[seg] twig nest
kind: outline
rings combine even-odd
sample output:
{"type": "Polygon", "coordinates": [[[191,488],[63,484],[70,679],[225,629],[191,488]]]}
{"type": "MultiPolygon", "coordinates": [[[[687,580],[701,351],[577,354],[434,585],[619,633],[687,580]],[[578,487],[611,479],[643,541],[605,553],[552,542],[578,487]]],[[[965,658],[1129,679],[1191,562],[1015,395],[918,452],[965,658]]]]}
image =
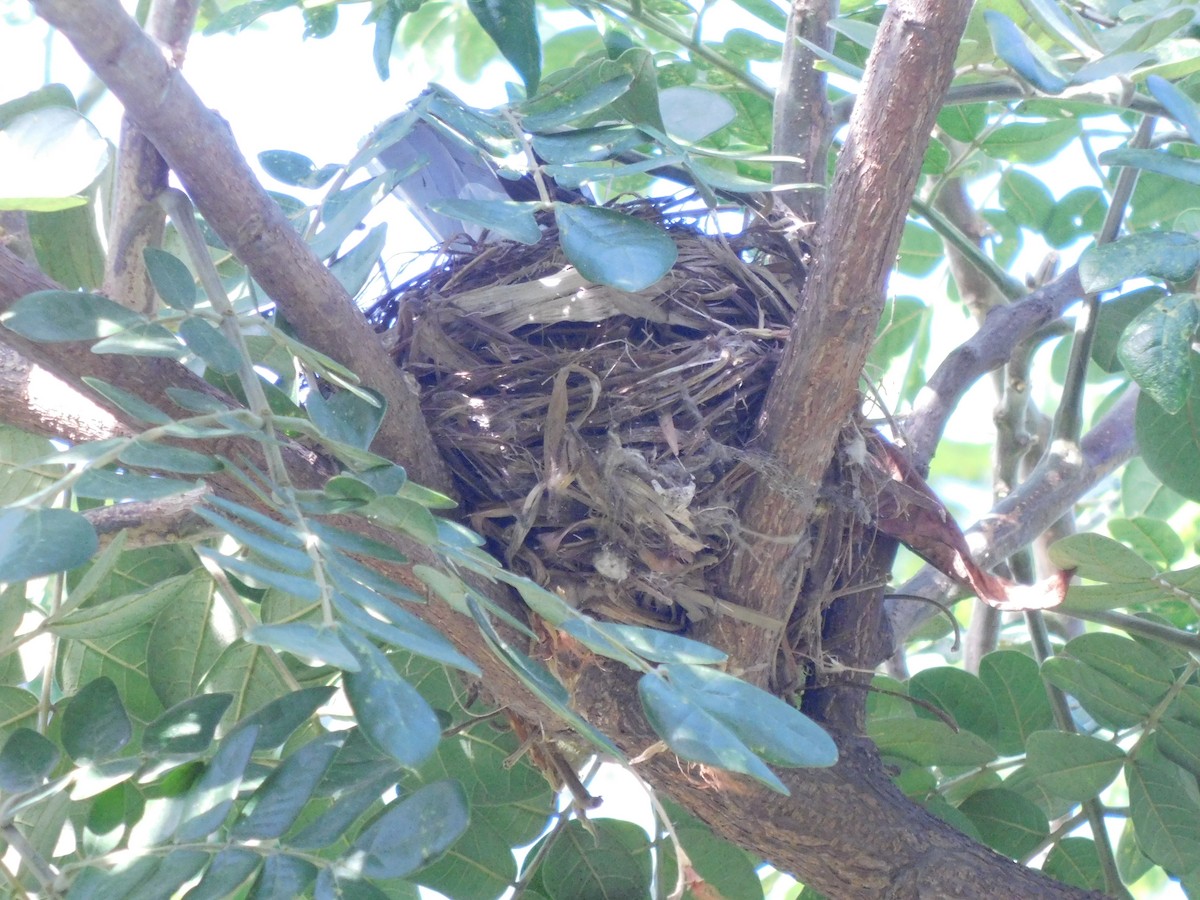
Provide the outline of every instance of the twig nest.
{"type": "Polygon", "coordinates": [[[794,264],[779,266],[747,261],[764,257],[758,243],[779,238],[753,229],[734,238],[700,233],[691,217],[663,217],[653,204],[623,210],[662,221],[679,247],[679,259],[669,274],[647,290],[631,293],[587,282],[563,257],[552,226],[535,246],[496,241],[446,257],[440,266],[390,292],[369,310],[371,320],[393,345],[397,362],[416,378],[433,435],[456,479],[471,524],[510,565],[579,606],[613,619],[676,628],[728,607],[706,593],[703,571],[721,559],[737,536],[731,498],[756,459],[747,446],[798,295],[794,264]]]}

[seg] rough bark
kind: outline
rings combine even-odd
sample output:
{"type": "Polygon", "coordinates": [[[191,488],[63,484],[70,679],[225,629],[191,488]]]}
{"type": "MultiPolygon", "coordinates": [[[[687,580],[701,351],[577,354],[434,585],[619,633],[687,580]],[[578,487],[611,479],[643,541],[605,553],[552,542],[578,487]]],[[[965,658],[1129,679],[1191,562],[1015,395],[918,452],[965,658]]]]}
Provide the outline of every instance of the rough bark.
{"type": "MultiPolygon", "coordinates": [[[[970,2],[910,2],[892,3],[881,23],[839,159],[826,211],[815,238],[815,259],[781,363],[772,381],[760,422],[760,446],[772,463],[755,478],[740,507],[741,544],[727,565],[723,595],[775,620],[788,623],[799,599],[812,549],[808,540],[819,487],[833,456],[836,441],[858,405],[858,383],[883,305],[886,287],[923,157],[942,97],[952,77],[954,57],[970,6],[970,2]]],[[[729,650],[736,670],[763,685],[773,680],[782,636],[727,619],[717,624],[715,642],[729,650]]]]}
{"type": "MultiPolygon", "coordinates": [[[[833,455],[835,441],[857,402],[857,381],[882,304],[883,290],[938,100],[945,88],[968,2],[895,2],[885,17],[818,239],[817,264],[764,414],[762,448],[772,463],[742,507],[746,545],[728,574],[726,595],[786,620],[802,575],[818,485],[833,455]],[[928,104],[912,104],[913,96],[928,96],[928,104]]],[[[907,801],[893,786],[868,741],[852,731],[836,731],[843,756],[833,769],[781,771],[792,796],[784,798],[724,773],[685,766],[668,753],[644,762],[644,773],[656,787],[676,796],[722,833],[832,897],[1064,897],[1081,895],[987,850],[907,801]]],[[[405,393],[391,368],[364,366],[365,343],[373,340],[350,313],[354,309],[271,204],[264,200],[223,126],[125,20],[114,0],[77,4],[64,0],[37,0],[35,8],[67,33],[159,148],[202,211],[312,345],[350,364],[379,390],[405,393]]],[[[658,741],[639,710],[632,672],[591,666],[579,675],[574,697],[578,710],[633,756],[658,741]]],[[[483,684],[494,699],[525,718],[547,720],[545,710],[488,651],[472,621],[432,602],[420,612],[484,668],[483,684]]],[[[40,355],[68,382],[112,364],[121,367],[106,380],[156,390],[183,377],[172,363],[150,372],[142,359],[122,359],[116,364],[69,346],[17,347],[40,355]]],[[[404,434],[385,449],[427,483],[445,483],[417,466],[435,459],[416,402],[402,400],[392,411],[404,434]]],[[[882,621],[878,591],[847,599],[842,611],[854,657],[878,655],[882,621]],[[866,630],[852,623],[854,607],[865,611],[866,630]]],[[[742,671],[765,683],[777,646],[763,647],[763,634],[722,624],[715,636],[742,671]]],[[[37,280],[13,265],[0,269],[0,300],[22,295],[37,280]]],[[[427,549],[349,521],[341,524],[397,544],[416,562],[432,563],[427,549]]],[[[419,588],[409,570],[392,568],[387,574],[419,588]]]]}

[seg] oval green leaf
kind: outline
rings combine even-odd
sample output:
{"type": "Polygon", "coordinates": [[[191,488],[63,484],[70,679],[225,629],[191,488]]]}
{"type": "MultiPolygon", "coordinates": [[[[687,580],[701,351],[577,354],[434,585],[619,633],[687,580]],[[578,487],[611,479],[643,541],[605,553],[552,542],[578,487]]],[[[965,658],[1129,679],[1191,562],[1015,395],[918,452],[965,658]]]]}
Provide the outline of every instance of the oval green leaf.
{"type": "Polygon", "coordinates": [[[88,561],[98,548],[98,539],[92,524],[80,514],[64,509],[31,509],[11,508],[0,511],[0,581],[13,583],[74,568],[88,561]]]}
{"type": "Polygon", "coordinates": [[[564,253],[584,277],[594,282],[630,291],[642,290],[656,283],[670,270],[678,255],[678,249],[673,239],[658,226],[613,210],[591,206],[576,206],[555,202],[554,209],[564,253]]]}
{"type": "Polygon", "coordinates": [[[110,336],[145,321],[141,315],[105,297],[91,293],[48,290],[26,295],[14,303],[0,318],[0,323],[30,340],[38,342],[52,342],[94,340],[110,336]]]}
{"type": "Polygon", "coordinates": [[[1164,296],[1137,316],[1126,329],[1119,345],[1118,356],[1125,369],[1144,391],[1170,415],[1178,414],[1186,403],[1193,388],[1191,362],[1194,354],[1193,343],[1200,328],[1200,296],[1188,293],[1164,296]]]}
{"type": "Polygon", "coordinates": [[[351,855],[361,860],[362,874],[370,878],[397,878],[405,876],[426,864],[451,847],[465,831],[469,822],[469,810],[463,788],[455,781],[439,781],[424,786],[402,800],[393,804],[356,839],[351,849],[351,855]]]}

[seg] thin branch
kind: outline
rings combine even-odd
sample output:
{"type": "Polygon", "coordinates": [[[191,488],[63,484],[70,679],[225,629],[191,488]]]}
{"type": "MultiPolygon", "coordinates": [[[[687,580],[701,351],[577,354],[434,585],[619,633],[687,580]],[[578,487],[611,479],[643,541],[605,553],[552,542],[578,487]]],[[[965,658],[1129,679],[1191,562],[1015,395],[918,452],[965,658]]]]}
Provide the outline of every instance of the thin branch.
{"type": "MultiPolygon", "coordinates": [[[[975,561],[985,569],[1008,557],[1031,542],[1059,519],[1089,490],[1134,456],[1137,450],[1133,424],[1138,392],[1131,386],[1104,417],[1079,443],[1078,452],[1065,454],[1052,449],[1023,484],[966,532],[975,561]]],[[[947,578],[928,565],[897,590],[946,602],[962,596],[962,592],[947,578]]],[[[908,634],[931,616],[926,606],[903,601],[888,604],[895,645],[901,645],[908,634]]]]}
{"type": "MultiPolygon", "coordinates": [[[[1089,292],[1084,298],[1081,310],[1076,318],[1075,329],[1062,395],[1052,430],[1052,441],[1077,441],[1083,426],[1083,401],[1091,350],[1099,318],[1099,296],[1089,292]]],[[[1113,241],[1119,233],[1126,210],[1134,191],[1140,170],[1135,167],[1124,167],[1119,171],[1111,202],[1100,232],[1095,239],[1097,246],[1113,241]]],[[[1148,145],[1156,120],[1152,117],[1145,117],[1128,145],[1141,149],[1148,145]]]]}
{"type": "MultiPolygon", "coordinates": [[[[833,127],[824,74],[816,65],[817,57],[799,37],[818,47],[828,48],[832,42],[829,21],[836,13],[836,0],[793,0],[785,34],[780,82],[773,113],[773,155],[794,157],[797,161],[776,163],[774,176],[777,184],[825,183],[833,127]]],[[[818,222],[826,200],[822,192],[791,190],[778,196],[783,205],[801,222],[818,222]]]]}
{"type": "MultiPolygon", "coordinates": [[[[142,253],[145,248],[160,246],[164,232],[164,218],[161,210],[154,202],[156,196],[168,186],[168,171],[166,162],[129,116],[122,117],[110,219],[107,231],[109,251],[106,258],[103,293],[130,308],[148,313],[153,311],[155,303],[154,290],[143,262],[142,253]]],[[[181,68],[200,3],[196,0],[154,0],[147,18],[146,32],[163,46],[169,48],[173,67],[181,68]]]]}
{"type": "Polygon", "coordinates": [[[279,208],[259,184],[238,149],[226,123],[202,102],[177,69],[170,68],[157,46],[125,12],[118,1],[35,0],[34,10],[69,39],[83,59],[106,83],[144,133],[154,143],[210,225],[242,261],[305,342],[358,373],[364,382],[384,394],[389,406],[376,444],[389,456],[405,465],[414,479],[444,491],[450,489],[450,478],[421,413],[416,391],[409,388],[390,357],[338,280],[317,260],[279,208]]]}
{"type": "Polygon", "coordinates": [[[926,468],[939,441],[947,420],[971,385],[980,377],[1004,364],[1015,345],[1062,315],[1063,310],[1083,295],[1077,269],[1073,267],[1019,303],[994,309],[974,335],[948,355],[916,398],[913,412],[904,420],[903,431],[915,465],[926,468]]]}

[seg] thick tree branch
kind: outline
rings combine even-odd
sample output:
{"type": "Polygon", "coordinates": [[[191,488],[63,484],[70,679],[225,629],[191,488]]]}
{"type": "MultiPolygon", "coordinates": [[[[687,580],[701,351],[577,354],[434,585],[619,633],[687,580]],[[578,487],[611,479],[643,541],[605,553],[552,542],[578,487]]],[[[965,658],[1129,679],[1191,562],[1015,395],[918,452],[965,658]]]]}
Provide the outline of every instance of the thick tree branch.
{"type": "Polygon", "coordinates": [[[31,362],[9,347],[0,342],[0,421],[32,433],[49,437],[63,437],[74,442],[95,440],[129,433],[111,413],[94,402],[91,397],[80,392],[43,368],[31,362]]]}
{"type": "Polygon", "coordinates": [[[413,479],[443,490],[449,489],[449,476],[423,419],[415,390],[409,389],[391,359],[339,282],[315,257],[250,171],[224,121],[202,103],[178,70],[168,64],[158,47],[123,10],[118,0],[92,0],[86,4],[68,0],[36,0],[34,10],[69,39],[84,60],[122,102],[128,115],[156,146],[207,221],[271,297],[305,343],[325,353],[358,373],[364,382],[384,394],[389,408],[375,446],[407,467],[413,479]]]}
{"type": "MultiPolygon", "coordinates": [[[[816,236],[816,259],[782,359],[769,390],[761,420],[761,442],[780,477],[759,474],[740,509],[743,543],[727,565],[725,594],[776,620],[787,621],[797,598],[807,550],[805,539],[820,482],[832,458],[836,439],[858,403],[858,383],[883,305],[885,288],[940,100],[953,74],[954,57],[971,3],[964,1],[907,0],[890,4],[880,26],[838,164],[825,215],[816,236]]],[[[717,623],[718,643],[729,651],[736,666],[761,683],[770,680],[779,637],[729,620],[717,623]]]]}

